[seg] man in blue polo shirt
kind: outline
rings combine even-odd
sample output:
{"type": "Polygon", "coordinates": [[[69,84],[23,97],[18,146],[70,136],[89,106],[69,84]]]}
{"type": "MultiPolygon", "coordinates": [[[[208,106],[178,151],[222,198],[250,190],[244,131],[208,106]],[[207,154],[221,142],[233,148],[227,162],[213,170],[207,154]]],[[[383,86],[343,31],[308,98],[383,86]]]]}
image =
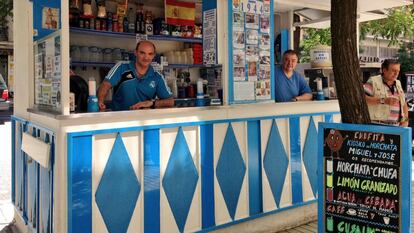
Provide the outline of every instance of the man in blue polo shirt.
{"type": "Polygon", "coordinates": [[[106,108],[104,101],[109,90],[113,87],[112,106],[112,110],[116,111],[125,110],[135,110],[145,108],[153,108],[170,107],[174,106],[174,99],[172,98],[172,94],[165,81],[162,75],[155,71],[151,65],[151,63],[155,55],[155,45],[149,41],[142,41],[137,43],[135,53],[136,57],[136,61],[126,61],[118,62],[109,72],[105,79],[101,84],[98,91],[98,102],[100,110],[104,111],[106,108]]]}
{"type": "Polygon", "coordinates": [[[305,79],[297,72],[294,70],[297,64],[298,60],[298,56],[296,52],[292,50],[287,50],[283,55],[283,63],[281,67],[276,67],[275,72],[275,98],[276,102],[302,101],[311,100],[313,98],[311,90],[305,79]]]}

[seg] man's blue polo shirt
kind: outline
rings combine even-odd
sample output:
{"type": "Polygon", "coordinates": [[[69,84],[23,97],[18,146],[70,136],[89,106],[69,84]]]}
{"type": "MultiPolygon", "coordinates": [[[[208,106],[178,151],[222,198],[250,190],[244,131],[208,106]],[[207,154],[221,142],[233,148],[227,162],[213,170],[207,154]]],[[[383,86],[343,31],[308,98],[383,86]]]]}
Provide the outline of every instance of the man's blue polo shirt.
{"type": "Polygon", "coordinates": [[[306,81],[298,72],[294,71],[294,72],[291,78],[288,78],[281,67],[276,67],[275,72],[275,98],[276,102],[285,102],[292,101],[292,99],[305,93],[312,93],[310,88],[306,81]]]}
{"type": "Polygon", "coordinates": [[[170,98],[172,94],[163,77],[150,66],[146,73],[143,77],[139,78],[138,77],[135,67],[135,61],[121,61],[116,64],[109,72],[105,79],[112,85],[113,89],[112,106],[112,110],[116,111],[125,110],[129,110],[130,106],[142,101],[150,100],[156,97],[163,99],[170,98]]]}

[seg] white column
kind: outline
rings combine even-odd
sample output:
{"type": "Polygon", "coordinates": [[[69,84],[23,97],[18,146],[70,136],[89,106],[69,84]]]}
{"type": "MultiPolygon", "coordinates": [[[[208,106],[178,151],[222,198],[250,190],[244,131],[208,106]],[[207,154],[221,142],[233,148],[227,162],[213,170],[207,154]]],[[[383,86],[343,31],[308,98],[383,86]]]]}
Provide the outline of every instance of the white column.
{"type": "Polygon", "coordinates": [[[289,33],[289,49],[294,49],[294,35],[295,27],[293,26],[294,22],[294,14],[293,10],[290,10],[288,13],[288,17],[289,33]]]}
{"type": "Polygon", "coordinates": [[[28,118],[27,110],[33,102],[34,88],[34,71],[28,67],[33,67],[33,25],[32,2],[28,1],[14,0],[14,9],[20,9],[18,10],[14,10],[13,32],[17,35],[13,35],[14,41],[14,63],[15,67],[14,72],[14,114],[20,117],[28,118]]]}

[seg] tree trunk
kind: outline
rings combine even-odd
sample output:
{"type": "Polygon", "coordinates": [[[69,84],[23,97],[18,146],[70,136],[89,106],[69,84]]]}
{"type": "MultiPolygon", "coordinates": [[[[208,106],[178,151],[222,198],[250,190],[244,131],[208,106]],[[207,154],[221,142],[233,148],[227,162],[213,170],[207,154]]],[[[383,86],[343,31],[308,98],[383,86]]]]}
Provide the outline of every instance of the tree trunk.
{"type": "Polygon", "coordinates": [[[370,123],[370,119],[362,82],[362,75],[359,67],[359,63],[357,53],[357,37],[356,33],[357,21],[357,0],[331,0],[331,21],[332,43],[332,59],[335,82],[342,119],[342,122],[347,123],[366,124],[370,123]]]}

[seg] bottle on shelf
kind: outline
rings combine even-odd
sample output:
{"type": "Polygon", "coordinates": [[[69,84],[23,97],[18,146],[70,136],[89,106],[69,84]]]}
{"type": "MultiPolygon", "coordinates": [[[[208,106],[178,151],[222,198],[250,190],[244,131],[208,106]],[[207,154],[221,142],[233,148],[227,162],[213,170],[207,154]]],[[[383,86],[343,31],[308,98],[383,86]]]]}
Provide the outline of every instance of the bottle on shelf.
{"type": "Polygon", "coordinates": [[[119,16],[118,19],[118,32],[124,32],[123,27],[124,23],[123,25],[123,21],[124,17],[119,16]]]}
{"type": "Polygon", "coordinates": [[[146,11],[145,16],[146,20],[145,18],[145,34],[149,35],[153,35],[153,27],[152,16],[152,12],[150,11],[146,11]]]}
{"type": "Polygon", "coordinates": [[[80,8],[80,4],[78,1],[72,0],[70,1],[69,18],[69,23],[71,27],[79,27],[79,18],[81,14],[80,8]]]}
{"type": "Polygon", "coordinates": [[[123,19],[123,32],[129,32],[128,26],[129,28],[129,22],[127,16],[125,15],[123,19]]]}
{"type": "Polygon", "coordinates": [[[135,16],[133,10],[133,9],[131,6],[128,11],[128,32],[131,33],[135,33],[135,16]]]}
{"type": "Polygon", "coordinates": [[[113,14],[112,17],[112,30],[113,32],[117,32],[119,31],[118,28],[119,30],[118,23],[118,16],[115,14],[113,14]]]}
{"type": "Polygon", "coordinates": [[[136,31],[135,32],[139,34],[144,34],[145,32],[145,25],[143,9],[143,4],[141,3],[139,4],[138,4],[136,12],[136,23],[135,27],[136,31]]]}
{"type": "Polygon", "coordinates": [[[203,81],[200,77],[197,81],[197,91],[196,106],[203,106],[205,105],[204,98],[204,96],[203,81]]]}
{"type": "Polygon", "coordinates": [[[107,31],[113,31],[113,17],[111,12],[108,12],[107,15],[107,26],[106,24],[107,28],[107,31]]]}
{"type": "Polygon", "coordinates": [[[96,82],[94,78],[92,77],[90,78],[89,78],[88,82],[89,96],[87,102],[87,111],[90,112],[99,112],[98,99],[96,95],[96,82]]]}
{"type": "Polygon", "coordinates": [[[176,77],[173,77],[172,82],[172,86],[171,90],[172,88],[173,97],[176,98],[178,97],[178,90],[177,81],[176,77]]]}

